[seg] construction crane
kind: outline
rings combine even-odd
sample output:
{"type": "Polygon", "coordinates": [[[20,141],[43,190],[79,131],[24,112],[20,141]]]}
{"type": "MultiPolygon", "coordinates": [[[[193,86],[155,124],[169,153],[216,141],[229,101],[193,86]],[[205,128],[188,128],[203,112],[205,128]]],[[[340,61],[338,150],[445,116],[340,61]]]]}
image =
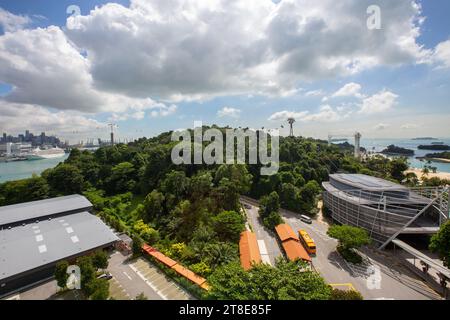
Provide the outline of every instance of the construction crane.
{"type": "Polygon", "coordinates": [[[293,127],[294,122],[295,124],[295,119],[293,118],[288,118],[287,120],[290,126],[290,132],[289,136],[292,137],[294,136],[293,127]]]}

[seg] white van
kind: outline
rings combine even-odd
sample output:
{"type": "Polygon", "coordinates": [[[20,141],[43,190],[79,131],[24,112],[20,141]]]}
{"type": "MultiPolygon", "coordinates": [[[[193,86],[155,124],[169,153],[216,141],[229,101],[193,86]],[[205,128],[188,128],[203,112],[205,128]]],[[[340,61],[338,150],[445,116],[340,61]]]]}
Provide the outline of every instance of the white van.
{"type": "Polygon", "coordinates": [[[300,218],[300,220],[308,224],[312,224],[312,219],[309,217],[305,215],[301,215],[300,218]]]}

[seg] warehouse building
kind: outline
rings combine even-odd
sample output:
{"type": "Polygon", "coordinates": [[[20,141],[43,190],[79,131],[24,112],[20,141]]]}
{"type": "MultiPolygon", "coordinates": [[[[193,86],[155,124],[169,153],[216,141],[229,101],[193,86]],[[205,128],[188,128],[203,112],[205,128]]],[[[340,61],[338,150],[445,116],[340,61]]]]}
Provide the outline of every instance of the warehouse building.
{"type": "Polygon", "coordinates": [[[119,239],[99,218],[90,213],[92,205],[85,197],[78,195],[74,195],[8,206],[0,207],[0,296],[16,291],[52,276],[56,263],[62,260],[74,261],[77,257],[85,255],[93,251],[113,246],[119,239]]]}

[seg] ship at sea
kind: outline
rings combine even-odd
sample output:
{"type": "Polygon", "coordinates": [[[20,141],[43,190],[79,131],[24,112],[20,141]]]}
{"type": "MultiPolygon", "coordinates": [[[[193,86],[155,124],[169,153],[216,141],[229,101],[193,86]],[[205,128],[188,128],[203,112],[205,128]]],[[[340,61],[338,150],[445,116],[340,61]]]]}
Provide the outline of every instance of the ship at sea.
{"type": "Polygon", "coordinates": [[[43,149],[37,148],[33,150],[28,154],[26,156],[27,160],[51,159],[63,157],[65,154],[65,150],[57,147],[53,147],[55,148],[43,149]]]}

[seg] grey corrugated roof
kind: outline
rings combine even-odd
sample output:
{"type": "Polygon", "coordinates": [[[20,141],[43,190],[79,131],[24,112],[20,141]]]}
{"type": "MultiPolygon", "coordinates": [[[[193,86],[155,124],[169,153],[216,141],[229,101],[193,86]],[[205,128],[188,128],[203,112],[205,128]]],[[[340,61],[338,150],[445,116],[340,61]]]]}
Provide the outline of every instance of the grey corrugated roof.
{"type": "Polygon", "coordinates": [[[9,277],[73,256],[98,247],[104,246],[120,239],[97,217],[87,212],[82,212],[59,217],[49,220],[44,220],[37,223],[33,222],[24,226],[19,225],[10,229],[0,230],[0,281],[9,277]]]}
{"type": "Polygon", "coordinates": [[[78,195],[71,195],[69,196],[59,197],[50,199],[42,200],[7,206],[0,207],[0,227],[5,225],[18,223],[24,221],[32,220],[40,218],[68,212],[75,212],[88,211],[92,208],[92,204],[84,196],[78,195]]]}
{"type": "Polygon", "coordinates": [[[405,187],[387,180],[375,177],[362,174],[331,174],[330,178],[345,184],[352,187],[360,189],[373,191],[378,190],[386,191],[391,190],[408,190],[405,187]]]}

